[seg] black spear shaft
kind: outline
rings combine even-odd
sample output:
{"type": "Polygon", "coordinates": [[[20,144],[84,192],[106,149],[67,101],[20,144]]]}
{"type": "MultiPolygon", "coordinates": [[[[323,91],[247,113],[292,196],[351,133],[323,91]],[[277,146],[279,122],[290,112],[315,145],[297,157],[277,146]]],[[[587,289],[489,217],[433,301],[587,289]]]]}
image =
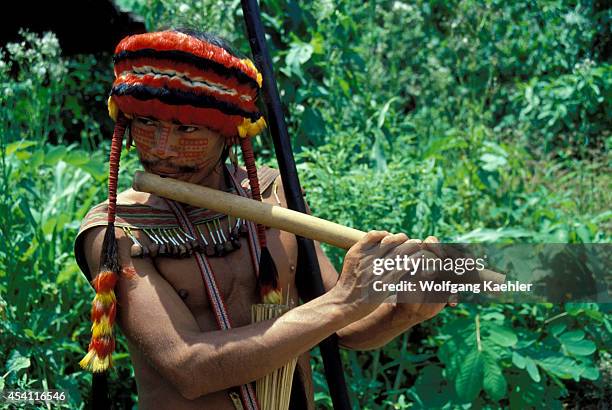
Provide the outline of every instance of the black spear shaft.
{"type": "MultiPolygon", "coordinates": [[[[272,67],[272,62],[267,47],[259,7],[257,0],[241,0],[242,7],[250,44],[256,65],[261,68],[263,79],[263,98],[266,106],[269,129],[274,143],[275,151],[287,202],[289,208],[306,214],[306,206],[301,193],[301,189],[287,128],[285,121],[272,67]]],[[[301,298],[307,302],[325,293],[320,270],[313,241],[302,237],[297,236],[298,252],[298,266],[296,274],[296,282],[301,298]]],[[[334,409],[347,410],[351,409],[338,347],[337,335],[333,334],[319,344],[334,409]]]]}

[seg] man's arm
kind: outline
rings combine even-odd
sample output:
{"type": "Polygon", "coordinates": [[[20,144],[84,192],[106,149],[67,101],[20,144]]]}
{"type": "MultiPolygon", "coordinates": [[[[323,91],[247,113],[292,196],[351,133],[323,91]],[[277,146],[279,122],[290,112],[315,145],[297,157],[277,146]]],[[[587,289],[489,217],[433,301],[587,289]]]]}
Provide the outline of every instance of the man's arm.
{"type": "MultiPolygon", "coordinates": [[[[416,324],[429,319],[439,313],[445,305],[440,303],[412,304],[383,303],[374,311],[367,316],[342,328],[337,332],[340,345],[346,348],[360,350],[367,350],[381,347],[416,324]]],[[[340,276],[329,259],[325,254],[319,243],[315,241],[315,245],[323,282],[326,292],[334,288],[340,276]]],[[[275,184],[277,196],[281,206],[287,207],[283,189],[280,177],[278,177],[275,184]]],[[[424,242],[437,242],[437,238],[429,237],[424,242]]],[[[306,203],[307,210],[310,214],[310,209],[306,203]]],[[[416,245],[419,241],[413,241],[416,245]]]]}
{"type": "MultiPolygon", "coordinates": [[[[119,255],[123,270],[116,288],[118,303],[118,322],[127,338],[141,351],[164,378],[172,383],[183,396],[189,399],[259,379],[315,345],[331,334],[372,311],[375,307],[360,300],[361,289],[369,284],[362,281],[369,278],[363,272],[369,271],[372,258],[405,251],[400,241],[387,238],[384,232],[372,232],[350,251],[345,264],[343,279],[333,290],[310,302],[295,308],[279,318],[225,331],[201,332],[190,311],[171,286],[158,272],[149,258],[131,258],[129,252],[131,243],[118,228],[119,255]]],[[[85,239],[86,256],[91,271],[97,273],[104,228],[90,230],[85,239]]]]}

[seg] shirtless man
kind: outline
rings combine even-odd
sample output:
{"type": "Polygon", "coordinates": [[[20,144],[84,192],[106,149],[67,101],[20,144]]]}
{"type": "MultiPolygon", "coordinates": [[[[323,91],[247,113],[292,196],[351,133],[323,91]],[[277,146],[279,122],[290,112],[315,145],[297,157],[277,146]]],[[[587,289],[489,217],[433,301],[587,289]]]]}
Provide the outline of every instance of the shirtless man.
{"type": "MultiPolygon", "coordinates": [[[[251,324],[250,313],[252,304],[259,303],[247,239],[241,236],[239,248],[222,256],[207,258],[233,323],[232,329],[220,331],[194,256],[179,259],[165,255],[135,257],[131,251],[136,242],[146,248],[154,245],[152,237],[135,225],[133,230],[119,229],[119,222],[115,227],[122,273],[115,287],[117,302],[117,322],[127,339],[138,388],[140,409],[234,409],[239,407],[233,388],[257,380],[299,355],[298,371],[305,386],[307,401],[305,408],[314,408],[308,351],[329,335],[337,332],[341,346],[352,349],[373,349],[383,345],[416,324],[435,316],[445,304],[394,304],[366,298],[365,290],[382,277],[372,276],[372,260],[376,258],[418,254],[425,245],[402,234],[373,231],[348,251],[340,276],[317,244],[318,257],[327,294],[296,307],[280,318],[251,324]]],[[[229,173],[225,164],[227,140],[221,133],[203,125],[159,118],[135,111],[129,114],[129,132],[134,141],[142,166],[149,172],[225,191],[232,189],[232,174],[245,176],[244,170],[229,173]]],[[[268,248],[276,264],[280,289],[289,293],[283,297],[292,302],[300,300],[295,285],[297,247],[294,235],[268,228],[265,232],[268,248]]],[[[77,239],[76,255],[81,267],[90,280],[98,271],[105,228],[104,223],[84,223],[77,239]]],[[[163,198],[129,189],[117,195],[118,219],[123,209],[147,209],[160,215],[171,211],[163,198]]],[[[286,206],[280,176],[262,184],[262,201],[286,206]]],[[[219,220],[219,229],[231,231],[231,222],[226,218],[219,220]]],[[[386,278],[391,282],[399,273],[391,272],[386,278]]],[[[431,237],[424,242],[438,242],[431,237]]],[[[129,211],[125,220],[129,224],[129,211]]]]}

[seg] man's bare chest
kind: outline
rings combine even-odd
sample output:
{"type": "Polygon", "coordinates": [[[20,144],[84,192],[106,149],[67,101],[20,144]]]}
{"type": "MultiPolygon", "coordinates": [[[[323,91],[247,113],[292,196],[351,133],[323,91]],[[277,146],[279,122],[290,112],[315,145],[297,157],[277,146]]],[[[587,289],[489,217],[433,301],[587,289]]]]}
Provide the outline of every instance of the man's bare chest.
{"type": "MultiPolygon", "coordinates": [[[[259,302],[259,296],[257,290],[255,269],[248,242],[246,237],[240,237],[241,248],[222,257],[210,257],[206,258],[215,278],[218,287],[224,299],[225,304],[234,327],[244,326],[251,322],[250,315],[251,305],[259,302]]],[[[217,329],[215,315],[210,304],[206,285],[194,254],[190,257],[180,259],[165,257],[156,257],[154,262],[159,272],[175,290],[195,317],[202,331],[217,329]]],[[[297,257],[297,252],[293,235],[275,230],[267,230],[268,247],[274,259],[279,275],[279,281],[286,301],[295,303],[297,299],[294,283],[295,266],[297,257]]]]}

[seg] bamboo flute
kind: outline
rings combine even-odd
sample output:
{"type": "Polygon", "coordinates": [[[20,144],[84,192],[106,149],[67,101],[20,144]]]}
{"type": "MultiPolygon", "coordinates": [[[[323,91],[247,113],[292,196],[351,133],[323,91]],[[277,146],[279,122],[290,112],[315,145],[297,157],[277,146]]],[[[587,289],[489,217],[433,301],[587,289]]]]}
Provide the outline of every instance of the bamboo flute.
{"type": "MultiPolygon", "coordinates": [[[[133,188],[138,191],[146,192],[195,206],[205,208],[281,230],[341,248],[348,249],[362,238],[367,233],[362,231],[306,214],[270,204],[264,203],[206,187],[169,178],[161,177],[157,175],[141,171],[136,171],[133,182],[133,188]]],[[[500,284],[505,282],[505,275],[485,269],[478,272],[479,280],[483,281],[487,280],[500,284]]]]}

